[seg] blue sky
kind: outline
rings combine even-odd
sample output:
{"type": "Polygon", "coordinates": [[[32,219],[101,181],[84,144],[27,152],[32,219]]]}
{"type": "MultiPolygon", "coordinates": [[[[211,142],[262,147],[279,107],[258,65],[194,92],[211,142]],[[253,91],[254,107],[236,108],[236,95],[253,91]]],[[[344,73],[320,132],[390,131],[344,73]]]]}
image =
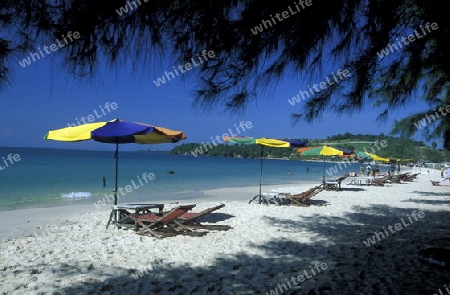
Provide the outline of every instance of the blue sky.
{"type": "MultiPolygon", "coordinates": [[[[257,101],[251,104],[243,115],[232,115],[219,109],[214,109],[208,113],[201,109],[193,108],[190,94],[192,78],[197,74],[194,69],[185,73],[186,81],[178,77],[157,88],[152,80],[163,74],[165,70],[171,70],[175,63],[168,61],[155,66],[145,74],[134,78],[130,69],[123,69],[118,73],[103,68],[98,77],[84,82],[71,78],[59,67],[60,62],[57,58],[58,52],[53,52],[54,57],[48,55],[23,69],[17,62],[12,63],[13,72],[13,84],[1,92],[0,124],[1,146],[39,147],[108,150],[113,150],[113,146],[94,142],[70,143],[43,140],[43,136],[50,130],[61,128],[71,124],[76,124],[76,118],[96,113],[103,116],[95,121],[106,121],[118,117],[128,121],[138,121],[184,131],[188,139],[177,143],[200,142],[211,142],[211,137],[220,136],[242,121],[250,121],[253,127],[240,134],[250,136],[284,138],[304,138],[315,139],[346,132],[368,134],[389,133],[393,121],[425,108],[425,104],[419,103],[409,108],[392,112],[389,120],[380,126],[374,121],[380,109],[374,109],[368,106],[359,114],[340,118],[330,112],[312,124],[300,123],[293,126],[289,115],[300,110],[301,103],[293,106],[287,102],[301,90],[306,90],[306,84],[323,82],[324,78],[297,83],[293,77],[274,84],[273,90],[260,94],[257,101]],[[117,103],[117,109],[103,115],[100,106],[104,107],[106,102],[117,103]]],[[[172,148],[174,144],[166,144],[141,146],[130,144],[121,146],[121,150],[134,150],[145,148],[166,150],[172,148]]],[[[415,139],[423,140],[419,135],[415,139]]]]}

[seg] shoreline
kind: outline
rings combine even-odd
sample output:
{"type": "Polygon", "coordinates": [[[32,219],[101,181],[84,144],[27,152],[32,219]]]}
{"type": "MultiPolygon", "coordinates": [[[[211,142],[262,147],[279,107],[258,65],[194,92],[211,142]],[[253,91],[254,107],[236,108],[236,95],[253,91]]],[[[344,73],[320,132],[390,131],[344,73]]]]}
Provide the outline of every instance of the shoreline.
{"type": "MultiPolygon", "coordinates": [[[[96,207],[96,202],[87,204],[85,203],[81,204],[59,205],[30,208],[22,208],[0,211],[0,236],[8,237],[13,236],[20,236],[22,231],[26,234],[34,228],[47,225],[56,220],[73,217],[88,212],[99,214],[103,214],[106,219],[113,205],[111,202],[100,208],[96,207]]],[[[169,198],[153,199],[148,201],[132,200],[123,203],[119,200],[118,204],[135,203],[160,203],[170,207],[174,203],[230,202],[231,201],[247,203],[254,197],[259,194],[259,186],[254,186],[232,187],[224,187],[199,191],[201,196],[182,198],[169,198]]],[[[277,192],[282,192],[299,193],[321,183],[321,181],[305,181],[297,181],[296,184],[291,183],[264,185],[261,188],[261,193],[267,197],[272,193],[277,192]]],[[[436,169],[431,174],[423,173],[426,177],[436,179],[440,171],[436,169]]],[[[332,177],[325,177],[328,179],[335,179],[332,177]]],[[[409,171],[413,173],[414,169],[409,171]]]]}
{"type": "MultiPolygon", "coordinates": [[[[99,209],[95,206],[95,202],[90,204],[58,205],[45,207],[33,208],[23,208],[4,211],[0,211],[0,237],[17,237],[27,235],[37,227],[42,227],[54,223],[59,220],[71,218],[88,212],[103,215],[106,220],[113,205],[111,202],[99,209]]],[[[118,204],[135,203],[160,203],[168,207],[177,202],[181,203],[226,202],[234,201],[248,203],[253,197],[259,193],[259,186],[246,186],[244,187],[226,187],[201,191],[202,197],[189,198],[157,199],[149,201],[137,201],[131,200],[128,202],[118,202],[118,204]]],[[[262,185],[262,193],[282,187],[292,187],[294,184],[283,184],[279,185],[262,185]]],[[[306,181],[302,184],[299,180],[299,184],[294,187],[306,187],[312,182],[306,181]]]]}
{"type": "MultiPolygon", "coordinates": [[[[15,210],[2,215],[1,234],[0,264],[3,294],[109,294],[113,293],[134,294],[265,294],[277,288],[291,278],[306,275],[289,286],[289,291],[298,294],[380,294],[381,287],[390,294],[434,294],[448,282],[449,271],[422,263],[418,258],[419,250],[430,247],[448,247],[450,202],[450,184],[448,180],[440,186],[433,186],[430,181],[438,179],[431,174],[421,173],[415,181],[381,186],[349,185],[349,178],[342,183],[342,191],[324,190],[311,199],[312,205],[307,207],[248,204],[249,200],[258,193],[259,186],[222,188],[204,191],[204,198],[177,201],[181,204],[197,204],[192,211],[197,212],[224,203],[225,207],[203,218],[201,223],[211,226],[227,226],[228,230],[208,230],[204,236],[180,235],[163,239],[137,235],[130,229],[105,228],[110,208],[95,210],[94,205],[66,207],[60,209],[46,208],[15,210]],[[316,271],[315,265],[321,266],[321,272],[316,271]]],[[[306,183],[263,186],[262,193],[305,191],[318,183],[306,183]]],[[[162,200],[167,210],[180,204],[171,204],[171,200],[162,200]]]]}

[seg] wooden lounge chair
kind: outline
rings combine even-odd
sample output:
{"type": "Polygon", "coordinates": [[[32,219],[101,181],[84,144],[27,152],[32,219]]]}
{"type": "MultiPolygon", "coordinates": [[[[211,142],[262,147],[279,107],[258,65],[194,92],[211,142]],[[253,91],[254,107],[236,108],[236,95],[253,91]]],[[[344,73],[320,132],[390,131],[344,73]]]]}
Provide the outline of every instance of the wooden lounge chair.
{"type": "Polygon", "coordinates": [[[430,180],[430,182],[431,182],[433,186],[440,186],[440,181],[436,181],[430,180]]]}
{"type": "Polygon", "coordinates": [[[135,214],[144,213],[150,213],[152,209],[158,209],[160,214],[162,213],[165,204],[136,204],[131,204],[114,205],[111,212],[108,222],[106,226],[107,230],[111,223],[116,224],[119,229],[123,227],[129,227],[130,224],[136,224],[133,220],[128,217],[134,211],[135,214]],[[114,216],[118,214],[118,219],[115,223],[114,216]]]}
{"type": "Polygon", "coordinates": [[[397,176],[393,175],[395,176],[392,176],[391,181],[391,183],[401,183],[401,179],[397,176]]]}
{"type": "Polygon", "coordinates": [[[370,181],[372,180],[372,177],[368,177],[364,176],[363,177],[359,176],[361,177],[352,177],[352,180],[348,183],[346,184],[351,185],[370,185],[370,181]]]}
{"type": "Polygon", "coordinates": [[[182,215],[178,217],[178,222],[183,225],[198,224],[197,219],[201,217],[211,213],[224,207],[225,207],[225,204],[221,204],[219,205],[214,207],[208,208],[200,212],[187,212],[182,215]]]}
{"type": "Polygon", "coordinates": [[[349,176],[342,176],[335,180],[333,180],[325,181],[325,186],[323,187],[327,190],[331,189],[336,190],[340,190],[341,188],[341,182],[347,178],[349,176]]]}
{"type": "Polygon", "coordinates": [[[285,198],[289,200],[290,204],[288,205],[301,206],[309,206],[308,202],[312,197],[316,195],[324,189],[322,185],[320,185],[312,188],[304,192],[297,194],[284,194],[285,198]]]}
{"type": "Polygon", "coordinates": [[[409,172],[405,172],[407,173],[400,174],[395,177],[400,181],[404,180],[403,181],[407,179],[409,174],[411,173],[409,172]]]}
{"type": "Polygon", "coordinates": [[[142,227],[136,234],[143,235],[149,235],[153,236],[157,238],[161,238],[176,235],[183,232],[191,231],[176,220],[197,205],[193,204],[191,205],[184,205],[178,206],[170,211],[160,216],[154,213],[134,214],[127,215],[131,218],[136,222],[136,224],[142,227]]]}
{"type": "Polygon", "coordinates": [[[384,184],[392,179],[392,177],[391,175],[387,175],[379,178],[376,178],[372,179],[370,184],[376,186],[384,186],[384,184]]]}
{"type": "Polygon", "coordinates": [[[417,173],[411,174],[407,174],[404,179],[406,181],[413,181],[413,179],[417,178],[417,176],[421,173],[419,172],[417,173]]]}

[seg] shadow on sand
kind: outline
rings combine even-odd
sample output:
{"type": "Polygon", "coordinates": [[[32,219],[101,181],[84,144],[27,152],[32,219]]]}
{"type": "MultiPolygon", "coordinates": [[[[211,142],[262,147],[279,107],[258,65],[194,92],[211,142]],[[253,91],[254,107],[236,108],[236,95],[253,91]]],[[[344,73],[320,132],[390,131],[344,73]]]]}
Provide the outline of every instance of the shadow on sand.
{"type": "Polygon", "coordinates": [[[449,197],[450,195],[450,193],[448,192],[437,192],[419,191],[413,191],[412,193],[420,194],[422,196],[428,196],[445,197],[449,197]]]}
{"type": "Polygon", "coordinates": [[[342,188],[338,191],[348,191],[355,192],[366,191],[366,189],[357,187],[340,187],[342,188]]]}
{"type": "MultiPolygon", "coordinates": [[[[269,224],[286,233],[295,233],[304,232],[313,237],[309,243],[302,243],[288,238],[271,240],[264,244],[254,244],[245,252],[219,257],[208,267],[174,266],[167,265],[154,253],[142,253],[137,245],[131,251],[142,257],[142,270],[121,268],[105,265],[95,269],[90,262],[76,268],[65,268],[70,270],[67,274],[56,266],[48,271],[73,276],[81,276],[87,273],[96,275],[96,280],[84,280],[60,290],[57,294],[279,294],[270,292],[281,286],[284,294],[431,294],[438,293],[438,289],[449,283],[450,272],[418,261],[418,250],[427,247],[444,247],[450,244],[450,230],[448,226],[448,211],[425,211],[425,217],[406,226],[402,229],[368,246],[364,242],[378,232],[412,216],[413,209],[393,208],[388,206],[379,205],[367,207],[354,207],[354,212],[341,217],[317,215],[310,217],[305,217],[300,221],[294,221],[278,216],[266,216],[261,225],[269,224]],[[287,282],[290,278],[304,273],[316,260],[326,263],[328,268],[303,282],[297,287],[292,283],[290,289],[287,282]]],[[[248,239],[251,246],[251,235],[248,239]]],[[[179,251],[183,251],[182,244],[179,251]]]]}

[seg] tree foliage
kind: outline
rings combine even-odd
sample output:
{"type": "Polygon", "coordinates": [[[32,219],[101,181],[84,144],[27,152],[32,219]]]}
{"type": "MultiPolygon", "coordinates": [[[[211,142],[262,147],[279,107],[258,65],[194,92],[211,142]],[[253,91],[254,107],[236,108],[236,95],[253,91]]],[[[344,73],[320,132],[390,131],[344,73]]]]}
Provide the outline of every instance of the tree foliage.
{"type": "MultiPolygon", "coordinates": [[[[413,124],[425,116],[434,113],[434,109],[450,105],[449,91],[450,63],[450,23],[445,2],[440,0],[339,0],[327,1],[311,0],[312,5],[283,20],[276,23],[256,34],[250,30],[294,5],[293,1],[277,1],[233,0],[223,1],[195,0],[141,1],[127,13],[120,14],[116,11],[134,1],[120,0],[99,0],[95,1],[77,0],[4,0],[0,9],[0,22],[6,30],[0,38],[0,82],[5,82],[10,75],[9,66],[15,54],[37,49],[37,40],[52,40],[69,31],[78,31],[83,38],[62,49],[65,65],[72,74],[91,77],[103,63],[119,70],[121,65],[130,65],[136,71],[147,72],[165,54],[172,56],[180,63],[185,63],[204,50],[213,50],[216,57],[200,67],[194,98],[196,104],[206,108],[221,106],[230,111],[242,111],[252,102],[259,99],[258,94],[287,75],[297,74],[299,81],[319,82],[331,73],[325,71],[331,68],[349,70],[350,77],[310,96],[292,116],[294,122],[304,121],[312,122],[329,110],[344,116],[359,111],[367,104],[382,107],[383,111],[379,115],[380,122],[394,113],[396,108],[406,107],[422,100],[428,104],[430,109],[400,120],[396,124],[392,134],[409,136],[420,130],[413,124]],[[436,23],[439,28],[396,50],[392,49],[388,56],[381,58],[379,53],[402,38],[421,30],[427,23],[436,23]]],[[[431,138],[443,139],[445,149],[450,149],[450,115],[429,123],[422,131],[431,138]]]]}
{"type": "MultiPolygon", "coordinates": [[[[325,145],[334,146],[354,150],[365,151],[379,155],[377,156],[393,159],[408,159],[403,162],[416,162],[420,161],[437,163],[441,162],[450,161],[450,152],[446,151],[440,151],[429,147],[423,142],[409,139],[390,136],[382,134],[377,135],[365,134],[352,134],[348,133],[329,136],[325,139],[310,140],[304,139],[297,139],[294,141],[307,142],[308,146],[325,145]],[[375,144],[384,140],[386,143],[385,147],[375,144]]],[[[176,146],[169,152],[173,154],[200,156],[243,157],[241,158],[259,158],[262,151],[265,158],[279,158],[299,160],[312,159],[320,159],[320,157],[298,155],[295,148],[284,148],[264,147],[263,150],[261,145],[255,144],[251,145],[227,144],[210,145],[203,143],[187,143],[176,146]]],[[[342,161],[340,157],[330,158],[331,161],[342,161]]]]}
{"type": "Polygon", "coordinates": [[[177,146],[169,152],[173,154],[201,156],[210,156],[231,157],[254,158],[260,158],[262,154],[264,158],[286,158],[288,159],[296,153],[296,148],[282,148],[266,147],[259,145],[222,144],[215,145],[211,148],[207,147],[205,150],[205,144],[195,143],[189,143],[177,146]]]}

